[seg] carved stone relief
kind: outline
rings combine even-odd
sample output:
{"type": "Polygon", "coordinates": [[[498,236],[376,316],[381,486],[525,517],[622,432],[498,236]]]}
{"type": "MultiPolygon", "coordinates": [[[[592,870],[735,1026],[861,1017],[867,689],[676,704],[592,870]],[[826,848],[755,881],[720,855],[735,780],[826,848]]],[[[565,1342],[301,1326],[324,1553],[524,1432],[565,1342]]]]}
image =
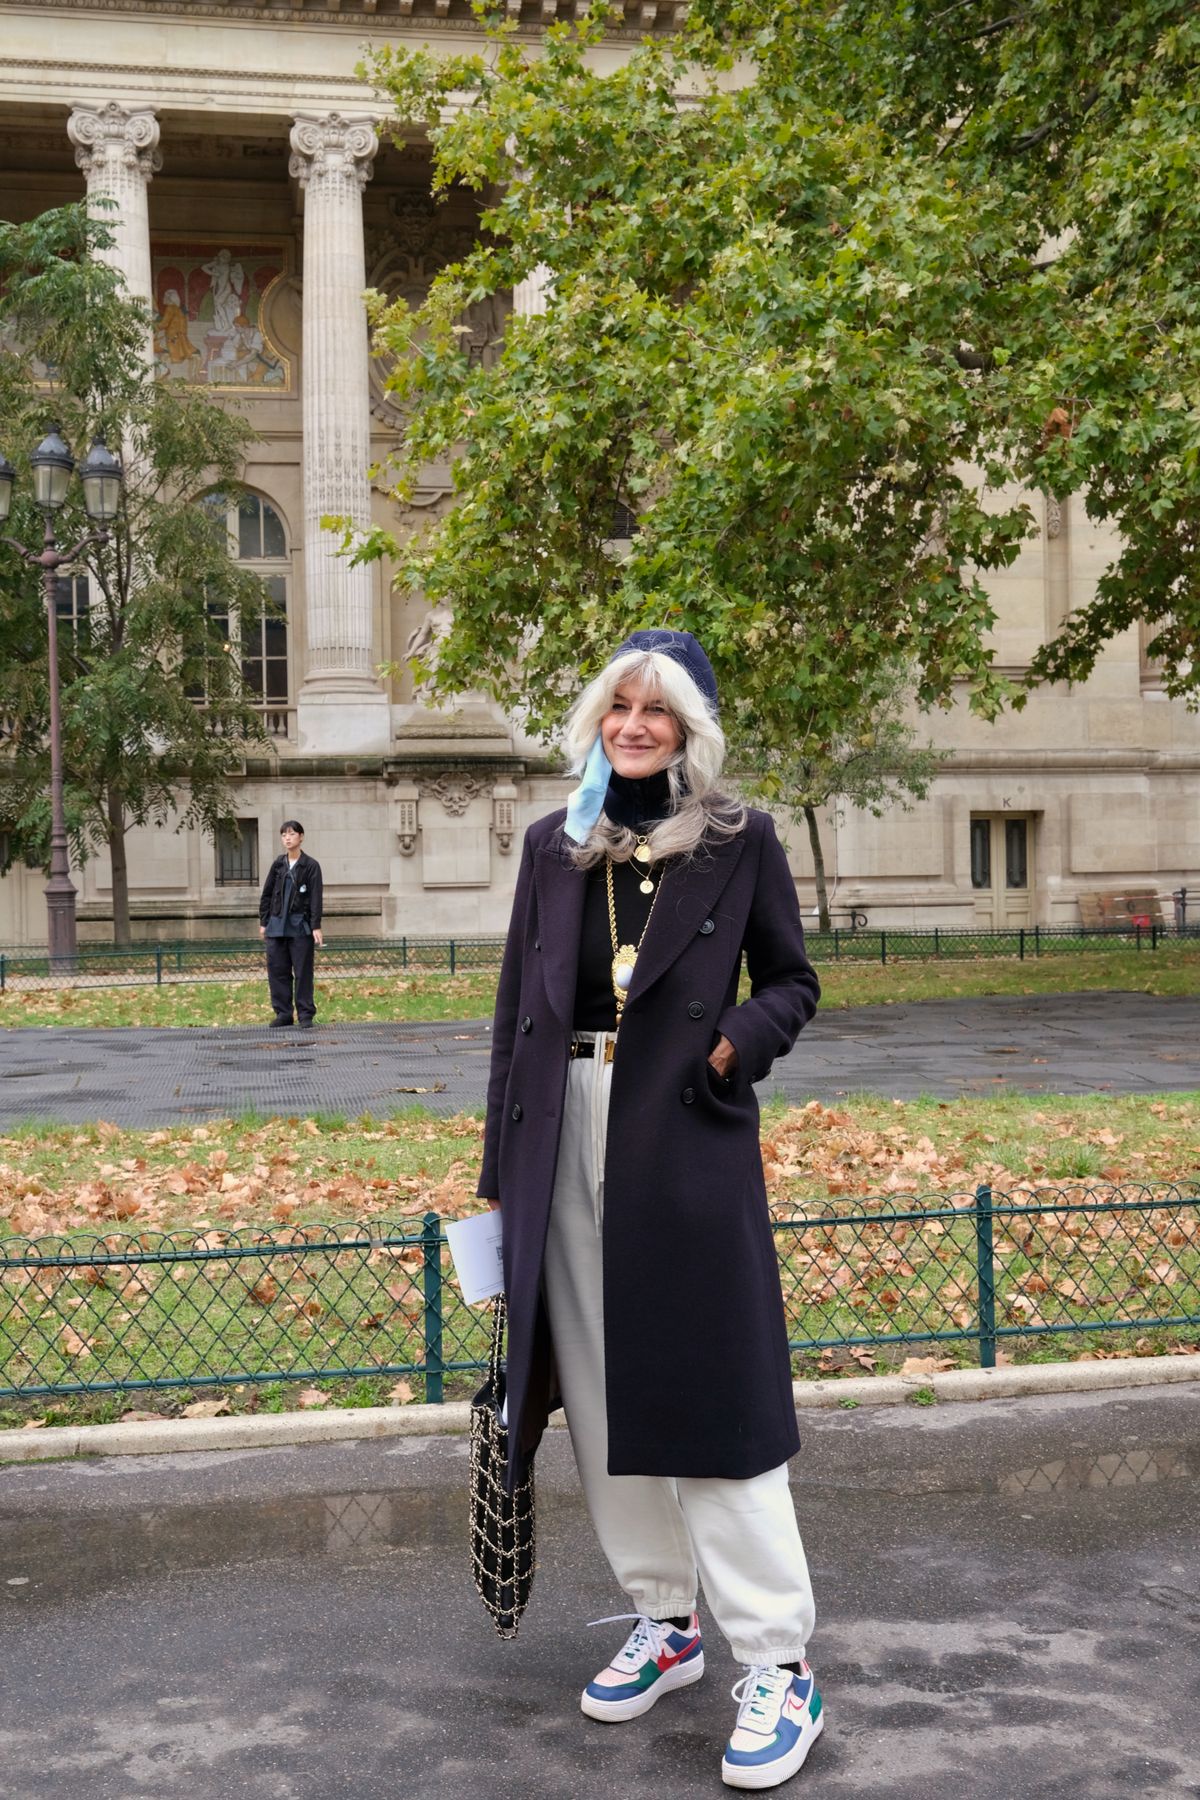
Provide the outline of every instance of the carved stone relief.
{"type": "MultiPolygon", "coordinates": [[[[367,244],[368,285],[393,301],[402,300],[414,311],[424,303],[433,280],[443,267],[468,255],[479,239],[471,225],[448,219],[444,208],[437,206],[429,195],[395,195],[388,205],[396,224],[391,230],[370,235],[367,244]]],[[[465,330],[462,342],[470,356],[490,365],[502,344],[504,323],[510,309],[501,297],[493,297],[470,308],[462,320],[465,330]]],[[[396,359],[384,351],[373,355],[370,364],[371,410],[378,419],[392,425],[398,424],[403,414],[386,385],[396,359]]]]}
{"type": "Polygon", "coordinates": [[[479,774],[468,771],[446,771],[430,778],[423,778],[421,783],[422,791],[438,799],[449,816],[459,818],[464,816],[472,800],[491,792],[495,778],[490,774],[479,774]]]}
{"type": "Polygon", "coordinates": [[[395,813],[395,824],[400,852],[403,856],[410,856],[414,854],[416,846],[418,826],[418,801],[414,798],[404,798],[397,802],[395,813]]]}
{"type": "Polygon", "coordinates": [[[414,683],[413,700],[422,703],[429,698],[430,682],[437,668],[439,642],[450,629],[452,622],[451,609],[443,604],[429,608],[408,636],[404,651],[405,662],[419,660],[425,672],[425,679],[414,683]]]}

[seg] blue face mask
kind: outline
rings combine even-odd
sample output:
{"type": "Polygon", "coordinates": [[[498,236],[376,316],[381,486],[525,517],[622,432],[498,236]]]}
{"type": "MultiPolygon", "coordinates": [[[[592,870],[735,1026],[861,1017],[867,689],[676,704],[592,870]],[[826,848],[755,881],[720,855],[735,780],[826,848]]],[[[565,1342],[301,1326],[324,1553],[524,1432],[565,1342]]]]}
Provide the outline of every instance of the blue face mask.
{"type": "Polygon", "coordinates": [[[565,828],[566,835],[577,845],[584,844],[592,831],[603,809],[612,772],[612,766],[604,750],[601,735],[597,733],[585,765],[579,786],[569,795],[565,828]]]}

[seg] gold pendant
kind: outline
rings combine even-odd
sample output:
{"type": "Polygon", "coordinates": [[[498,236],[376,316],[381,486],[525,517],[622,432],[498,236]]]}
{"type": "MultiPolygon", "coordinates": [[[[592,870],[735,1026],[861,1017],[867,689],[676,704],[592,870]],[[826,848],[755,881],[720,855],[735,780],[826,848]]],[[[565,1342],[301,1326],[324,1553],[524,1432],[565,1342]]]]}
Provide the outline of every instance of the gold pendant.
{"type": "Polygon", "coordinates": [[[647,841],[643,839],[638,842],[634,852],[634,857],[641,865],[648,865],[651,861],[651,855],[647,841]]]}
{"type": "Polygon", "coordinates": [[[627,944],[619,946],[612,960],[612,979],[614,988],[619,999],[624,999],[632,982],[637,956],[637,948],[627,944]]]}
{"type": "Polygon", "coordinates": [[[652,895],[655,891],[653,882],[647,876],[639,885],[639,891],[644,895],[652,895]]]}

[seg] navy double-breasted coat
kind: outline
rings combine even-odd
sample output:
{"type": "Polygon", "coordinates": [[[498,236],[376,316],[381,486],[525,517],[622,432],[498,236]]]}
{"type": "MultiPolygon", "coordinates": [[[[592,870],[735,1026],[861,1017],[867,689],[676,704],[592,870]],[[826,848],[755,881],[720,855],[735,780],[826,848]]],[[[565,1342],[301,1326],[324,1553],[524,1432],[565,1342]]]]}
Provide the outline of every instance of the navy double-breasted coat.
{"type": "MultiPolygon", "coordinates": [[[[758,1105],[753,1089],[814,1013],[820,988],[807,957],[793,881],[770,816],[751,810],[744,832],[667,871],[636,964],[614,1060],[607,1141],[603,1241],[605,1350],[610,1474],[748,1478],[779,1465],[798,1448],[784,1313],[761,1160],[758,1105]],[[736,1073],[728,1088],[706,1061],[719,1033],[739,1052],[736,1073]],[[751,997],[736,1003],[743,954],[750,978],[751,997]]],[[[520,1478],[557,1399],[549,1328],[541,1291],[542,1264],[562,1123],[586,877],[566,854],[562,810],[532,825],[526,836],[498,991],[479,1195],[501,1201],[508,1318],[507,1378],[512,1481],[520,1478]]]]}

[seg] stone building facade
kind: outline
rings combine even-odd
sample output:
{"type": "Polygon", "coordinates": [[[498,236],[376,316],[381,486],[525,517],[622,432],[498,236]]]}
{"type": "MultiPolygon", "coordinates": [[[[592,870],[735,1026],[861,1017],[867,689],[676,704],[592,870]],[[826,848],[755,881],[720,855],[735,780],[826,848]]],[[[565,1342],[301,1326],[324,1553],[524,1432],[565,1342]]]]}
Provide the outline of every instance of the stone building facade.
{"type": "MultiPolygon", "coordinates": [[[[376,672],[431,626],[422,600],[394,591],[387,566],[352,568],[320,526],[322,515],[405,523],[367,474],[397,432],[378,366],[369,359],[361,292],[368,285],[418,301],[437,269],[473,239],[477,214],[466,196],[433,205],[427,147],[382,139],[371,93],[354,72],[365,42],[411,42],[460,51],[477,31],[466,0],[0,0],[0,218],[21,219],[92,192],[116,201],[114,260],[155,314],[154,354],[161,379],[199,382],[237,399],[259,434],[246,466],[247,497],[228,506],[231,552],[262,573],[284,613],[240,622],[241,647],[272,737],[272,754],[248,762],[238,785],[239,826],[217,841],[167,828],[132,832],[128,856],[135,934],[151,938],[248,936],[281,818],[298,816],[325,871],[330,935],[467,935],[504,929],[525,825],[560,803],[567,787],[550,756],[491,705],[468,698],[453,715],[431,711],[406,678],[385,684],[376,672]]],[[[1166,698],[1134,632],[1112,645],[1086,687],[1037,693],[1024,712],[987,727],[958,707],[930,726],[948,759],[928,800],[911,812],[825,821],[837,914],[859,911],[873,924],[1074,923],[1082,896],[1137,886],[1164,894],[1200,880],[1200,720],[1166,698]]],[[[1019,670],[1068,609],[1086,600],[1113,549],[1077,506],[1042,503],[1041,530],[995,587],[999,660],[1019,670]]],[[[0,881],[0,945],[45,941],[41,876],[17,869],[0,881]]],[[[99,856],[75,872],[82,938],[111,932],[108,865],[99,856]]],[[[626,24],[596,56],[618,60],[645,30],[670,30],[683,6],[673,3],[625,5],[626,24]]],[[[574,10],[574,0],[507,0],[509,11],[531,34],[574,10]]],[[[448,504],[449,470],[432,468],[413,502],[414,520],[448,504]]],[[[472,345],[485,358],[503,333],[503,308],[472,316],[472,345]]],[[[796,836],[794,864],[803,904],[813,904],[808,848],[796,836]]],[[[69,615],[88,603],[82,582],[64,583],[61,607],[69,615]]],[[[511,296],[516,311],[539,304],[534,280],[511,296]]]]}

